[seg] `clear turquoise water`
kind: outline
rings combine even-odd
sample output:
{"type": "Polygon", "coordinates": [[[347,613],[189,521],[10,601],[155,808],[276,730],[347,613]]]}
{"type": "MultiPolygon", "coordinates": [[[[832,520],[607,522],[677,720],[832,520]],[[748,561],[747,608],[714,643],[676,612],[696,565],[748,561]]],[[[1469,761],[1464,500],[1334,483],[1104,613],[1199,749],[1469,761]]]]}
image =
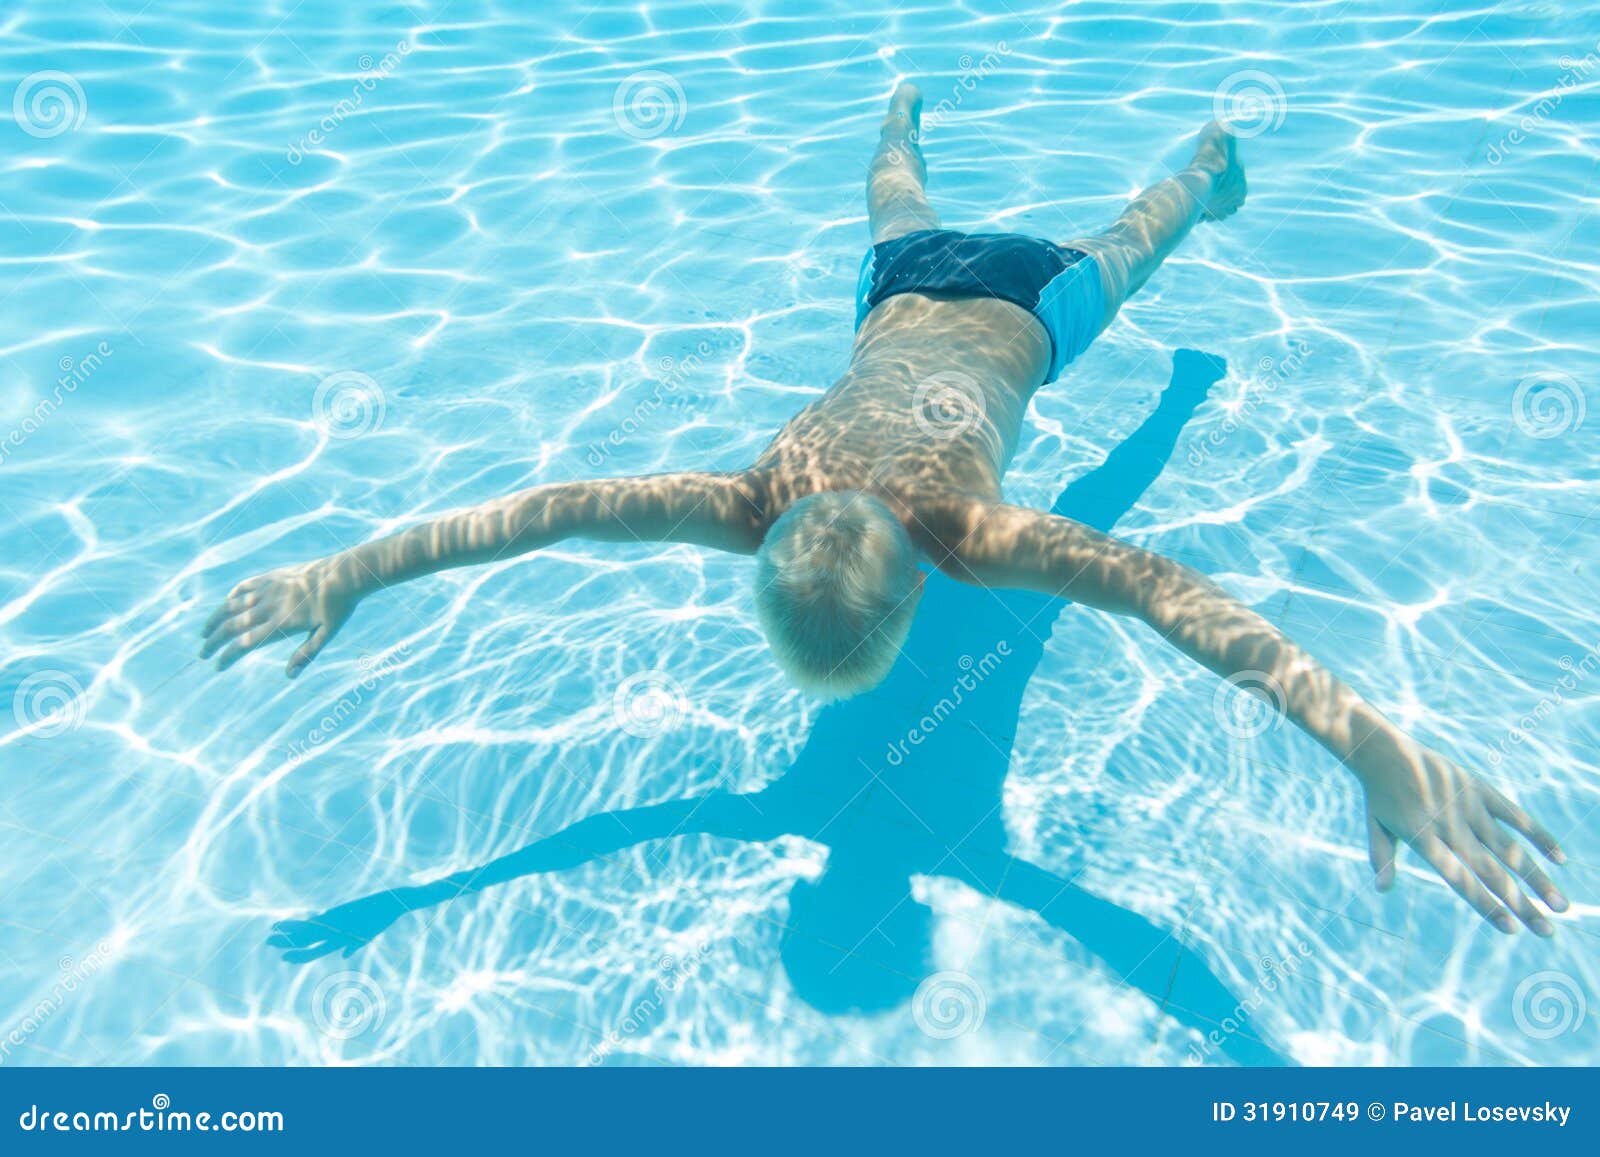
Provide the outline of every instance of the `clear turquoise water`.
{"type": "Polygon", "coordinates": [[[1307,1063],[1573,1064],[1600,1061],[1595,889],[1600,620],[1592,533],[1600,485],[1594,400],[1600,16],[1578,4],[1010,5],[613,5],[51,4],[22,0],[0,17],[0,96],[16,95],[0,159],[0,516],[0,1007],[4,1063],[1212,1063],[1204,1026],[1229,1011],[1196,977],[1210,975],[1254,1012],[1229,1042],[1307,1063]],[[1072,237],[1102,226],[1219,108],[1249,125],[1250,203],[1226,226],[1200,230],[1067,376],[1038,397],[1008,484],[1011,500],[1046,507],[1076,478],[1126,537],[1199,566],[1292,633],[1398,720],[1513,793],[1564,840],[1573,906],[1552,943],[1497,936],[1412,862],[1395,895],[1371,891],[1354,787],[1310,741],[1281,727],[1244,739],[1221,726],[1215,681],[1135,627],[1071,608],[1026,634],[977,612],[921,626],[917,644],[943,660],[852,711],[826,712],[787,687],[766,655],[750,609],[748,561],[676,549],[568,544],[537,558],[434,578],[371,601],[300,682],[282,679],[282,646],[219,677],[195,659],[199,623],[235,581],[541,480],[744,462],[846,363],[854,273],[866,240],[861,183],[887,93],[904,76],[925,87],[931,195],[951,225],[1072,237]],[[477,864],[594,816],[717,790],[767,790],[797,809],[837,803],[829,838],[668,837],[636,816],[568,840],[571,864],[405,919],[357,955],[292,968],[264,945],[271,922],[477,864]],[[983,853],[1019,856],[1102,901],[1050,920],[920,869],[832,970],[806,951],[828,919],[797,915],[835,846],[873,881],[935,844],[982,832],[983,853]],[[1092,471],[1157,410],[1180,346],[1225,358],[1229,372],[1171,428],[1164,469],[1092,471]],[[1003,635],[1019,650],[912,769],[887,749],[1003,635]],[[870,1014],[843,1010],[886,975],[917,993],[870,1014]]]}

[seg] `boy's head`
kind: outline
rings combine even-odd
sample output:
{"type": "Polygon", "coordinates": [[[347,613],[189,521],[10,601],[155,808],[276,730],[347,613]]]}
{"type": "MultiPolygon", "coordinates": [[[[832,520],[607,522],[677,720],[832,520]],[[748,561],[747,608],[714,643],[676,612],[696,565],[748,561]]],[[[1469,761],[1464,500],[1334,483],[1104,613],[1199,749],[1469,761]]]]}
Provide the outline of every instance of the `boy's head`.
{"type": "Polygon", "coordinates": [[[801,688],[829,699],[846,698],[876,686],[888,673],[908,632],[923,587],[914,546],[901,523],[881,500],[857,491],[823,492],[797,501],[772,525],[757,555],[756,606],[759,620],[778,662],[801,688]]]}

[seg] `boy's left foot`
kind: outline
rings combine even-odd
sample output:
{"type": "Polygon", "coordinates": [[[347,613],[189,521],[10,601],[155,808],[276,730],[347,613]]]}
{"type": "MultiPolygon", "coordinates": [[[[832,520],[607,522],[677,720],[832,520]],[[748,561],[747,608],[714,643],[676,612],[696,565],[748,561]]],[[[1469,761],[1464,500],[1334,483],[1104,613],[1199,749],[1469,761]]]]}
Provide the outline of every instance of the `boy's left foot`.
{"type": "Polygon", "coordinates": [[[908,163],[913,166],[919,183],[925,179],[925,168],[920,149],[920,120],[923,102],[921,93],[917,86],[909,82],[902,82],[894,92],[882,124],[880,153],[891,164],[897,166],[908,163]]]}
{"type": "Polygon", "coordinates": [[[885,129],[896,123],[901,124],[907,132],[915,132],[920,126],[920,122],[923,100],[920,90],[914,83],[902,82],[897,88],[891,99],[886,119],[885,129]]]}
{"type": "Polygon", "coordinates": [[[1213,120],[1203,131],[1190,167],[1209,177],[1211,187],[1203,207],[1202,220],[1219,221],[1230,216],[1240,208],[1246,199],[1247,185],[1244,170],[1237,157],[1237,140],[1224,124],[1213,120]]]}

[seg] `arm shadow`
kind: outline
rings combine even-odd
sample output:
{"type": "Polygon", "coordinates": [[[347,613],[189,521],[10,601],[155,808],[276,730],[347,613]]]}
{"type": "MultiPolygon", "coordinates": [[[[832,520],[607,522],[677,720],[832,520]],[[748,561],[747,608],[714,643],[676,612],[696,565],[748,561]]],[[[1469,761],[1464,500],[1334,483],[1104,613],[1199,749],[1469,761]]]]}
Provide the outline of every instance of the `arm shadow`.
{"type": "Polygon", "coordinates": [[[714,792],[655,805],[598,813],[478,867],[462,870],[427,884],[380,891],[303,919],[275,923],[267,944],[282,950],[288,963],[307,963],[337,951],[349,957],[402,917],[524,877],[579,867],[645,842],[694,834],[708,834],[760,841],[781,835],[775,814],[763,804],[762,796],[714,792]]]}

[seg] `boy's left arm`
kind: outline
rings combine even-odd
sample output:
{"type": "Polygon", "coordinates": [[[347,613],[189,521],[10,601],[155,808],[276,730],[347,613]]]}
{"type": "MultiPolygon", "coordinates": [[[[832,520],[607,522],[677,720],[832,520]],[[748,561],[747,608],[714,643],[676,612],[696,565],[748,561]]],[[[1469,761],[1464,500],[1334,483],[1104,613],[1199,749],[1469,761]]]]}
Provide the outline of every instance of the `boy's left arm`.
{"type": "Polygon", "coordinates": [[[1501,931],[1514,931],[1512,912],[1540,936],[1553,933],[1549,921],[1513,877],[1513,872],[1554,911],[1565,911],[1568,901],[1506,829],[1517,831],[1556,864],[1565,860],[1553,836],[1497,790],[1412,739],[1271,624],[1195,570],[1067,519],[1005,504],[969,502],[936,515],[941,569],[955,578],[985,586],[1025,588],[1141,619],[1170,643],[1218,675],[1245,686],[1265,682],[1273,706],[1337,757],[1354,775],[1365,791],[1371,859],[1380,890],[1392,885],[1397,839],[1409,843],[1458,894],[1501,931]]]}

